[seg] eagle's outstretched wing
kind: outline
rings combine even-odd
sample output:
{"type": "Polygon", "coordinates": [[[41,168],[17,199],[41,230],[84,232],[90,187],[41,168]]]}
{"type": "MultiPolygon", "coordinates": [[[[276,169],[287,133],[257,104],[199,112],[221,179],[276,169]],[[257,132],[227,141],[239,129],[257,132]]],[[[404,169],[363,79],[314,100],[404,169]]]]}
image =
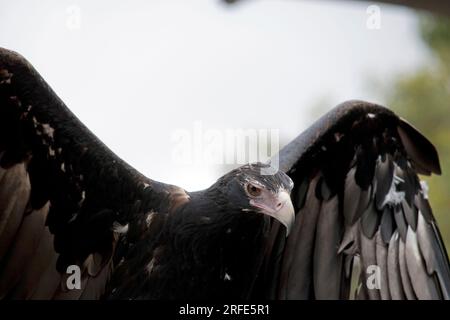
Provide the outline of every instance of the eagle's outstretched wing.
{"type": "MultiPolygon", "coordinates": [[[[410,125],[383,107],[356,101],[346,103],[325,116],[280,152],[280,168],[289,174],[296,184],[292,196],[298,213],[295,226],[288,239],[275,221],[265,252],[262,269],[255,270],[255,284],[271,298],[348,298],[352,273],[359,276],[358,298],[449,298],[450,282],[448,259],[422,185],[416,174],[441,173],[435,148],[410,125]],[[355,257],[359,257],[361,273],[353,268],[355,257]],[[369,269],[374,270],[375,282],[370,277],[369,269]]],[[[182,189],[147,179],[117,157],[80,123],[58,98],[28,62],[15,53],[0,48],[0,298],[97,298],[101,296],[114,268],[130,248],[144,237],[156,237],[168,213],[186,201],[188,196],[182,189]],[[67,270],[72,264],[81,268],[82,282],[80,290],[67,290],[67,270]],[[117,239],[129,226],[126,243],[117,239]]]]}
{"type": "Polygon", "coordinates": [[[266,287],[268,297],[286,299],[346,299],[355,293],[350,291],[352,273],[358,284],[356,298],[379,299],[450,299],[450,271],[448,258],[427,198],[426,185],[419,180],[418,174],[440,174],[440,167],[437,153],[433,145],[412,126],[384,107],[360,101],[349,101],[337,107],[319,120],[309,129],[280,151],[280,168],[292,178],[295,185],[292,195],[293,202],[297,212],[296,223],[286,241],[275,223],[267,252],[265,280],[269,283],[266,287]]]}
{"type": "MultiPolygon", "coordinates": [[[[29,63],[16,53],[0,48],[0,298],[98,298],[102,293],[112,268],[111,260],[117,243],[117,235],[128,222],[146,218],[145,214],[152,210],[161,213],[168,212],[177,201],[183,201],[183,190],[149,180],[122,161],[104,145],[70,112],[29,63]],[[67,269],[71,265],[81,266],[82,284],[80,290],[68,290],[66,285],[67,269]]],[[[140,237],[140,230],[129,230],[127,237],[140,237]]],[[[155,214],[154,219],[163,216],[155,214]]]]}

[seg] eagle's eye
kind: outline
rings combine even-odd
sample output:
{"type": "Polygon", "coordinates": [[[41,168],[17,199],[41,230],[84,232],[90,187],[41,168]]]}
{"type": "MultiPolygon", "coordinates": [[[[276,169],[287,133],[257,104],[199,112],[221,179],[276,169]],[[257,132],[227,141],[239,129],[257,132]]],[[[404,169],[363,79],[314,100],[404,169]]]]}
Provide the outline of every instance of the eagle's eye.
{"type": "Polygon", "coordinates": [[[261,195],[262,191],[262,189],[250,183],[246,185],[247,191],[250,196],[257,197],[261,195]]]}

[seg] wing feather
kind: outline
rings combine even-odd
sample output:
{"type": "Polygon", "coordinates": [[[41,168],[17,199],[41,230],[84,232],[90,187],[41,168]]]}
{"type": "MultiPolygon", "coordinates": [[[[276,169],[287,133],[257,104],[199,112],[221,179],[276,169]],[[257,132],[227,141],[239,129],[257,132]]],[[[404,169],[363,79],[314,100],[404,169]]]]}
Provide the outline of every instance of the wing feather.
{"type": "Polygon", "coordinates": [[[376,248],[376,264],[380,269],[380,286],[379,290],[380,294],[382,300],[391,300],[391,295],[389,287],[388,276],[388,247],[382,239],[380,232],[378,230],[375,236],[376,248]]]}
{"type": "Polygon", "coordinates": [[[307,130],[283,149],[278,157],[281,167],[293,180],[295,185],[292,196],[294,206],[304,205],[297,215],[294,230],[287,240],[287,245],[284,250],[283,267],[279,277],[280,293],[279,298],[301,299],[312,298],[335,298],[345,299],[353,297],[354,292],[349,292],[351,278],[356,278],[358,283],[354,297],[368,299],[449,299],[450,277],[449,261],[428,201],[424,195],[418,174],[440,174],[441,170],[436,148],[411,125],[384,107],[362,101],[350,101],[340,105],[321,118],[307,130]],[[320,174],[320,181],[325,181],[325,190],[322,182],[317,193],[315,183],[309,183],[309,191],[305,194],[304,177],[315,176],[316,182],[320,174]],[[368,271],[377,266],[379,288],[374,289],[371,283],[373,279],[368,271]],[[356,259],[359,263],[349,263],[356,259]],[[345,275],[339,279],[338,274],[345,275]]]}
{"type": "MultiPolygon", "coordinates": [[[[31,65],[21,56],[11,51],[0,48],[0,298],[96,298],[102,295],[110,274],[110,262],[114,255],[116,246],[124,237],[115,235],[113,229],[114,222],[124,225],[130,222],[140,221],[139,217],[152,210],[165,213],[182,201],[173,194],[180,194],[182,189],[156,182],[144,177],[114,154],[72,114],[31,65]],[[64,289],[66,268],[70,265],[77,265],[83,269],[83,285],[88,286],[77,292],[64,289]]],[[[120,260],[127,252],[122,250],[116,260],[120,260]]]]}
{"type": "Polygon", "coordinates": [[[377,282],[381,279],[369,278],[368,270],[369,271],[373,272],[372,269],[373,266],[378,266],[377,261],[377,254],[376,256],[377,249],[377,245],[375,236],[371,239],[367,237],[363,234],[360,235],[360,258],[362,269],[363,278],[364,280],[362,285],[365,286],[367,294],[371,300],[380,300],[380,291],[374,288],[378,287],[377,282]],[[369,281],[371,284],[370,286],[366,286],[369,281]]]}
{"type": "Polygon", "coordinates": [[[294,231],[295,237],[289,237],[287,241],[282,263],[280,278],[279,297],[283,299],[293,299],[300,298],[307,299],[312,296],[312,290],[313,276],[312,272],[313,266],[313,261],[309,258],[313,255],[316,230],[316,223],[320,212],[321,202],[316,196],[316,189],[317,183],[320,178],[317,175],[311,182],[307,196],[307,200],[304,207],[297,214],[297,218],[299,222],[295,224],[294,231]]]}
{"type": "Polygon", "coordinates": [[[399,238],[398,231],[395,231],[390,240],[388,250],[387,264],[388,274],[389,290],[391,294],[391,298],[394,300],[404,300],[405,298],[401,276],[400,264],[399,259],[399,238]]]}
{"type": "Polygon", "coordinates": [[[426,267],[423,260],[418,244],[417,237],[416,233],[410,228],[408,228],[406,241],[405,246],[405,257],[407,269],[411,279],[413,279],[412,284],[415,293],[419,299],[429,300],[432,299],[440,299],[440,294],[438,290],[435,285],[433,278],[428,275],[426,271],[426,267]]]}
{"type": "Polygon", "coordinates": [[[405,248],[405,242],[399,237],[398,236],[399,248],[399,262],[400,272],[403,288],[407,299],[409,300],[413,300],[417,299],[413,289],[412,280],[410,275],[408,271],[406,259],[405,248]]]}
{"type": "Polygon", "coordinates": [[[342,229],[340,226],[339,206],[338,196],[334,197],[323,203],[321,207],[317,224],[317,229],[315,243],[320,243],[324,245],[315,245],[314,251],[313,266],[314,271],[313,275],[314,285],[314,292],[317,299],[339,299],[341,292],[341,283],[344,271],[342,267],[343,263],[343,256],[338,254],[337,249],[339,246],[342,236],[342,229]]]}
{"type": "Polygon", "coordinates": [[[445,299],[450,299],[450,275],[449,266],[446,261],[446,257],[441,253],[444,249],[441,244],[433,226],[433,223],[427,223],[420,212],[418,216],[417,237],[420,251],[422,255],[427,269],[427,273],[430,275],[436,274],[439,280],[440,288],[445,299]]]}

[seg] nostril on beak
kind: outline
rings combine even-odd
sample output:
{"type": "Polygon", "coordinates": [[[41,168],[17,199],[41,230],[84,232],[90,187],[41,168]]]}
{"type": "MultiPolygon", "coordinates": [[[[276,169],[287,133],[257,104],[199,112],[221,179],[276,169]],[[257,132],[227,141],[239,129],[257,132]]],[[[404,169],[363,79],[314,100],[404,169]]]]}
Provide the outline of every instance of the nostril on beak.
{"type": "Polygon", "coordinates": [[[279,202],[276,207],[277,207],[277,209],[281,208],[282,204],[283,203],[279,202]]]}

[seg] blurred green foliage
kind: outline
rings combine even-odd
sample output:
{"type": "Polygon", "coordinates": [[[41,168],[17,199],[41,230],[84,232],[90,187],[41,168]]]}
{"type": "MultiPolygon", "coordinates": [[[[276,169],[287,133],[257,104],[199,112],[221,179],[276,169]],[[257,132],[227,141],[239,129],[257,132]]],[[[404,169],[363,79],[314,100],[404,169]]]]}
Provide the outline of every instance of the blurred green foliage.
{"type": "MultiPolygon", "coordinates": [[[[412,74],[402,75],[395,79],[392,86],[388,89],[387,96],[388,105],[398,114],[406,119],[421,131],[437,147],[440,157],[443,176],[421,177],[429,183],[430,190],[429,197],[440,229],[448,250],[450,249],[450,19],[430,15],[420,17],[420,31],[421,37],[429,49],[433,60],[431,64],[423,67],[412,74]]],[[[407,55],[408,51],[403,53],[407,55]]]]}

